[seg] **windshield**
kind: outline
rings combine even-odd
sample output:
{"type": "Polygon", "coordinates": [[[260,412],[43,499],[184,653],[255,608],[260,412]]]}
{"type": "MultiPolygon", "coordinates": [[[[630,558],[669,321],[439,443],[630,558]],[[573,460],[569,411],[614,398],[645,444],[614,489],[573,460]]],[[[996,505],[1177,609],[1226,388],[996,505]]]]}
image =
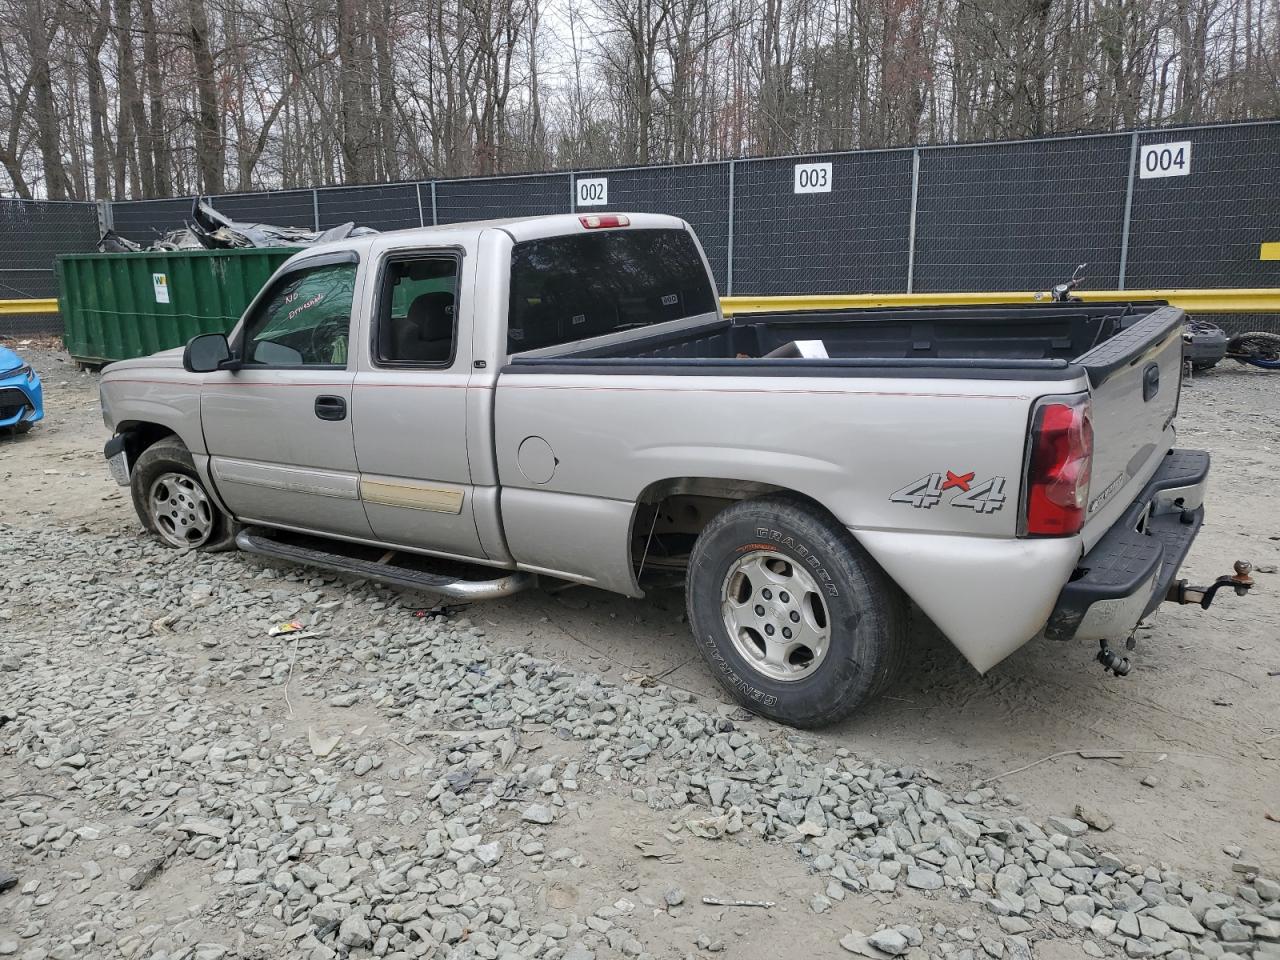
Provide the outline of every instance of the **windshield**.
{"type": "Polygon", "coordinates": [[[712,312],[716,309],[715,293],[694,240],[684,229],[632,230],[622,229],[548,238],[515,244],[513,251],[507,351],[515,353],[712,312]]]}

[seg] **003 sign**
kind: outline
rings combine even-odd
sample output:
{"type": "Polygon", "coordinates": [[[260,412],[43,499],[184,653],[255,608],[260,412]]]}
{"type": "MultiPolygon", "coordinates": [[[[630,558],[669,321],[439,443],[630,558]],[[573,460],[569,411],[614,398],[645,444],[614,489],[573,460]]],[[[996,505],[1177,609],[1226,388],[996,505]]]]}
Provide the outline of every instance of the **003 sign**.
{"type": "Polygon", "coordinates": [[[803,193],[829,193],[832,189],[832,163],[816,163],[796,164],[794,168],[794,192],[798,194],[803,193]]]}

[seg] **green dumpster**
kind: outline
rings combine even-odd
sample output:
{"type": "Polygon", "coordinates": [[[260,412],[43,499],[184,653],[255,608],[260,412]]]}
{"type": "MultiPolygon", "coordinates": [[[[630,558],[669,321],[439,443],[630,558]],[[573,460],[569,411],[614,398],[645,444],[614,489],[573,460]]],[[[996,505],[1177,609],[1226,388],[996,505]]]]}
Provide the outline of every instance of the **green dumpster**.
{"type": "Polygon", "coordinates": [[[197,334],[230,330],[267,279],[297,248],[262,248],[241,250],[213,250],[65,255],[57,258],[60,312],[64,323],[64,343],[69,354],[79,362],[98,363],[147,355],[159,351],[184,345],[197,334]]]}

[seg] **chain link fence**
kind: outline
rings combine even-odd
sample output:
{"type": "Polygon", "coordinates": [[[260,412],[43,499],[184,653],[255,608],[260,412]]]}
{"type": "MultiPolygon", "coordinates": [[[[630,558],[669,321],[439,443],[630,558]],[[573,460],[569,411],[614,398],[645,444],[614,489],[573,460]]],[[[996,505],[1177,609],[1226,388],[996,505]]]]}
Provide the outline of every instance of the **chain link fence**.
{"type": "Polygon", "coordinates": [[[1280,287],[1280,262],[1259,259],[1260,243],[1280,240],[1280,122],[1134,135],[1138,146],[1130,223],[1126,283],[1130,287],[1280,287]],[[1178,150],[1185,150],[1181,160],[1189,172],[1172,176],[1140,176],[1144,172],[1160,173],[1161,162],[1168,159],[1171,172],[1177,170],[1178,150]],[[1159,144],[1186,144],[1165,154],[1159,144]]]}
{"type": "Polygon", "coordinates": [[[1115,289],[1118,285],[1131,142],[1128,135],[929,149],[921,151],[916,220],[914,292],[1020,290],[1045,289],[1069,277],[1076,264],[1088,261],[1088,286],[1115,289]]]}
{"type": "Polygon", "coordinates": [[[732,293],[769,295],[836,292],[899,292],[910,289],[913,153],[908,151],[881,151],[735,162],[735,171],[732,293]]]}
{"type": "MultiPolygon", "coordinates": [[[[235,219],[323,229],[351,221],[385,230],[506,217],[603,210],[671,213],[689,221],[698,233],[722,293],[741,295],[1027,290],[1048,288],[1086,261],[1089,288],[1280,287],[1280,263],[1260,260],[1260,245],[1280,239],[1280,121],[1020,141],[664,166],[232,194],[213,198],[214,206],[235,219]]],[[[99,219],[96,205],[0,201],[0,299],[56,295],[52,264],[54,255],[94,249],[99,219]]],[[[117,232],[145,244],[190,218],[192,198],[110,202],[104,216],[117,232]]],[[[1280,318],[1268,318],[1265,329],[1277,329],[1280,318]]]]}
{"type": "MultiPolygon", "coordinates": [[[[56,297],[58,293],[54,265],[57,254],[95,250],[99,234],[98,208],[96,204],[69,202],[6,200],[0,202],[0,300],[46,299],[56,297]]],[[[0,314],[0,337],[61,331],[60,321],[56,316],[0,314]]]]}

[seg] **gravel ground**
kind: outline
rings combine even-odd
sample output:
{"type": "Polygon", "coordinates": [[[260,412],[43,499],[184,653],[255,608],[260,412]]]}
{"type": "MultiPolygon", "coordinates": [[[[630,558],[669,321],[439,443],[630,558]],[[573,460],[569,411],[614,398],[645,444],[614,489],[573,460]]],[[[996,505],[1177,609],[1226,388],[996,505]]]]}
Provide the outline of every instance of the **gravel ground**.
{"type": "MultiPolygon", "coordinates": [[[[1142,631],[1134,676],[1108,679],[1072,645],[1032,644],[984,678],[973,676],[927,622],[918,622],[912,674],[868,713],[834,730],[803,735],[737,711],[694,658],[673,590],[636,602],[587,590],[532,594],[435,617],[414,596],[239,555],[176,554],[142,538],[125,496],[105,479],[94,379],[49,349],[31,353],[46,382],[50,418],[25,438],[0,441],[0,864],[19,879],[0,899],[0,958],[425,957],[910,957],[1223,957],[1280,960],[1280,609],[1274,576],[1259,572],[1256,595],[1201,611],[1169,609],[1142,631]],[[270,626],[296,617],[304,632],[271,637],[270,626]]],[[[1210,515],[1186,574],[1209,580],[1242,556],[1271,571],[1280,555],[1278,378],[1232,367],[1199,378],[1184,391],[1181,442],[1215,452],[1210,515]]]]}

